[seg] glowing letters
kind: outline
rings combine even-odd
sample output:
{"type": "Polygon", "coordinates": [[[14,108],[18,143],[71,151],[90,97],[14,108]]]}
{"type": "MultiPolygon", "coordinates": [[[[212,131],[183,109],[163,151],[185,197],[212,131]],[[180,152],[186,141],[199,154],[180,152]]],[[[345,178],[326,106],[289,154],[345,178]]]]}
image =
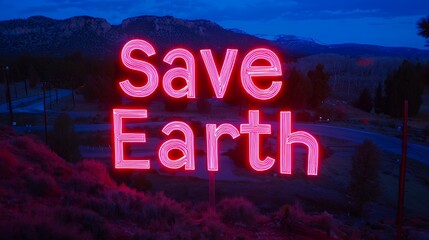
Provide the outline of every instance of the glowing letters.
{"type": "Polygon", "coordinates": [[[139,134],[135,133],[123,133],[123,118],[147,118],[147,111],[144,109],[139,110],[131,109],[113,109],[113,120],[114,136],[115,164],[115,168],[145,169],[150,169],[150,164],[149,160],[125,160],[124,158],[123,147],[125,142],[132,143],[132,142],[137,143],[137,142],[144,143],[146,142],[146,137],[144,133],[139,134]]]}
{"type": "Polygon", "coordinates": [[[140,50],[147,54],[149,57],[155,54],[155,50],[151,44],[143,40],[135,39],[137,40],[132,40],[125,44],[122,51],[121,58],[123,63],[127,68],[145,73],[147,76],[147,84],[141,87],[137,87],[131,84],[129,80],[126,80],[119,83],[122,90],[128,95],[134,97],[146,97],[154,92],[158,85],[158,74],[154,66],[146,62],[132,58],[131,53],[135,50],[140,50]]]}
{"type": "Polygon", "coordinates": [[[238,50],[234,49],[228,49],[225,58],[224,62],[222,66],[221,73],[219,74],[211,52],[211,50],[201,50],[200,52],[202,57],[211,81],[215,94],[217,98],[223,98],[231,75],[234,64],[238,50]]]}
{"type": "Polygon", "coordinates": [[[165,62],[171,65],[175,59],[180,58],[184,60],[186,65],[186,69],[184,68],[175,68],[168,70],[165,74],[163,78],[163,86],[167,94],[175,98],[179,98],[185,96],[189,98],[195,98],[195,61],[193,56],[188,50],[184,49],[174,49],[168,53],[164,58],[164,62],[165,62]],[[187,82],[186,86],[179,90],[175,90],[172,86],[172,81],[176,78],[182,78],[187,82]]]}
{"type": "Polygon", "coordinates": [[[279,93],[282,83],[281,81],[274,81],[268,89],[261,89],[256,86],[252,81],[252,77],[275,76],[281,76],[282,74],[281,65],[279,60],[275,53],[267,49],[260,48],[252,51],[246,55],[242,63],[241,70],[241,78],[242,84],[246,91],[251,95],[257,99],[263,100],[267,100],[272,98],[279,93]],[[257,60],[264,60],[269,62],[271,66],[253,66],[253,63],[257,60]]]}
{"type": "Polygon", "coordinates": [[[263,161],[259,159],[259,145],[260,147],[259,138],[259,134],[271,134],[271,125],[267,124],[259,124],[259,111],[255,110],[249,110],[249,124],[241,124],[240,129],[241,133],[249,133],[249,159],[251,167],[257,171],[264,171],[270,169],[274,165],[275,159],[270,157],[266,157],[263,161]]]}
{"type": "Polygon", "coordinates": [[[163,143],[159,150],[159,158],[162,164],[167,167],[173,169],[178,169],[185,165],[185,170],[195,170],[194,144],[194,137],[192,129],[184,122],[175,121],[167,124],[163,129],[162,132],[168,135],[175,130],[183,132],[185,137],[185,141],[177,139],[172,139],[167,141],[163,143]],[[179,159],[173,160],[169,158],[168,154],[172,149],[177,149],[181,151],[184,155],[179,159]]]}
{"type": "MultiPolygon", "coordinates": [[[[206,124],[206,137],[207,171],[219,171],[219,138],[223,135],[229,135],[233,140],[242,135],[248,138],[250,166],[257,171],[265,171],[272,168],[276,160],[270,156],[260,159],[260,134],[272,135],[271,125],[260,123],[259,110],[248,110],[248,123],[240,124],[239,129],[230,123],[216,124],[206,124]]],[[[260,100],[269,100],[278,94],[282,85],[282,81],[273,81],[267,89],[260,89],[254,82],[259,77],[273,77],[282,75],[281,63],[276,54],[269,49],[258,48],[251,51],[245,56],[241,65],[241,83],[246,92],[253,97],[260,100]],[[268,61],[269,65],[254,66],[257,60],[268,61]]],[[[307,175],[318,175],[318,158],[319,150],[317,140],[309,133],[302,131],[292,132],[291,123],[291,111],[281,111],[279,118],[279,156],[280,174],[292,174],[292,144],[303,144],[308,148],[307,167],[307,175]]],[[[174,131],[183,133],[183,139],[169,139],[162,143],[158,151],[158,159],[164,167],[174,169],[195,170],[195,138],[192,128],[183,121],[173,121],[166,124],[162,132],[168,136],[174,131]],[[183,156],[173,159],[168,154],[174,150],[180,151],[183,156]]],[[[175,60],[182,59],[185,64],[184,68],[178,67],[170,69],[165,73],[162,79],[163,90],[171,97],[176,98],[187,97],[185,98],[196,98],[195,59],[191,52],[185,49],[177,48],[168,52],[163,61],[171,66],[175,60]],[[178,78],[185,80],[186,84],[180,89],[173,88],[172,81],[178,78]]],[[[150,57],[156,53],[154,48],[149,42],[139,39],[134,39],[125,44],[121,53],[121,58],[124,66],[130,69],[144,73],[147,77],[147,83],[142,86],[135,86],[128,80],[121,81],[119,84],[124,93],[133,97],[146,97],[152,94],[158,86],[159,78],[157,71],[154,66],[147,62],[131,57],[133,51],[138,50],[150,57]]],[[[123,133],[124,119],[147,119],[147,109],[113,109],[114,156],[115,160],[115,168],[144,169],[150,169],[150,160],[146,159],[130,160],[124,159],[124,143],[146,143],[146,135],[142,133],[123,133]]],[[[216,97],[222,99],[226,92],[238,53],[238,49],[227,49],[220,73],[217,67],[210,49],[202,49],[200,53],[216,97]]]]}

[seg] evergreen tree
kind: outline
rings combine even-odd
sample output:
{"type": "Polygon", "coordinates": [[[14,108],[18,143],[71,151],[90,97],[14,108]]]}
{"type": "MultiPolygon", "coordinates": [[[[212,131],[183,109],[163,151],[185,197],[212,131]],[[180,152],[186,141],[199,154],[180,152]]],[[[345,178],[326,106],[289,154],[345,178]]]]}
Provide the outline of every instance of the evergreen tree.
{"type": "Polygon", "coordinates": [[[371,112],[371,111],[373,107],[373,101],[372,97],[371,92],[368,88],[364,88],[361,92],[357,102],[356,102],[355,106],[360,109],[366,112],[371,112]]]}
{"type": "Polygon", "coordinates": [[[329,95],[331,90],[328,81],[330,77],[329,74],[325,73],[324,71],[324,67],[322,64],[318,64],[315,69],[316,70],[310,70],[307,75],[311,81],[313,86],[312,89],[313,89],[311,101],[311,105],[314,107],[318,107],[329,95]]]}
{"type": "Polygon", "coordinates": [[[380,164],[379,150],[375,144],[369,140],[365,140],[364,142],[357,147],[353,155],[352,160],[351,179],[349,183],[348,191],[350,195],[354,200],[355,208],[358,214],[362,213],[363,207],[366,202],[376,199],[379,193],[380,187],[379,177],[378,175],[380,164]]]}
{"type": "MultiPolygon", "coordinates": [[[[429,37],[429,16],[425,17],[427,18],[421,18],[417,24],[418,30],[418,35],[419,35],[425,38],[428,39],[429,37]]],[[[429,46],[429,41],[427,40],[426,42],[426,46],[429,46]]]]}
{"type": "Polygon", "coordinates": [[[291,108],[296,109],[300,109],[307,108],[311,100],[312,96],[312,85],[310,79],[306,76],[294,68],[291,73],[286,83],[281,101],[281,103],[291,108]]]}
{"type": "Polygon", "coordinates": [[[419,111],[422,101],[423,86],[417,66],[413,64],[406,60],[405,59],[399,67],[393,74],[389,74],[385,81],[386,102],[385,111],[387,113],[394,117],[398,117],[402,115],[402,108],[404,100],[408,100],[409,112],[407,113],[411,116],[415,116],[419,111]]]}
{"type": "Polygon", "coordinates": [[[375,92],[374,103],[374,107],[375,113],[379,114],[383,112],[384,107],[383,106],[383,101],[382,86],[380,82],[377,87],[375,92]]]}

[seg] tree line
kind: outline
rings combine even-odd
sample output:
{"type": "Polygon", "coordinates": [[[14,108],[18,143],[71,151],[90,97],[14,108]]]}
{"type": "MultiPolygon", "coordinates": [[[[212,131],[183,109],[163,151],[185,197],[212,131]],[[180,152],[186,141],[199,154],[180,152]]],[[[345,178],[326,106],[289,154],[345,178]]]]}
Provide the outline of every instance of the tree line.
{"type": "Polygon", "coordinates": [[[416,116],[419,112],[422,102],[422,95],[425,86],[429,86],[429,61],[425,64],[417,63],[413,63],[405,59],[400,66],[394,71],[388,74],[385,79],[383,84],[380,82],[375,90],[373,95],[370,89],[364,88],[355,104],[355,106],[367,112],[374,110],[375,113],[379,114],[383,113],[395,117],[400,117],[402,114],[402,105],[405,99],[408,101],[409,109],[408,115],[412,116],[416,116]]]}

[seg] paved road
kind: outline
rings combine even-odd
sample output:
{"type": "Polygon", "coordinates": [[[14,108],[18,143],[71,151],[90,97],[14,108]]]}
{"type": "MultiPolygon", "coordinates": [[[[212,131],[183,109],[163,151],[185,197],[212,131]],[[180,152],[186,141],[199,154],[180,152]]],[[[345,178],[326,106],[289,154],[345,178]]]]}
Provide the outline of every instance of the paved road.
{"type": "MultiPolygon", "coordinates": [[[[40,95],[31,96],[18,99],[13,99],[12,104],[13,112],[15,113],[19,112],[30,113],[38,113],[43,112],[43,94],[38,94],[40,95]]],[[[51,93],[48,91],[46,91],[46,104],[49,104],[50,101],[55,102],[58,94],[58,100],[65,97],[71,95],[71,90],[65,89],[57,89],[57,93],[55,90],[51,90],[51,93]],[[51,94],[51,98],[49,98],[49,93],[51,94]]],[[[4,103],[0,104],[0,113],[6,113],[10,110],[7,102],[4,103]]]]}
{"type": "MultiPolygon", "coordinates": [[[[329,137],[333,137],[341,139],[348,140],[357,143],[362,143],[366,139],[373,141],[381,150],[389,152],[400,155],[402,148],[402,144],[400,139],[396,137],[388,136],[382,134],[355,129],[333,126],[325,124],[309,124],[297,123],[295,125],[295,129],[306,130],[317,135],[329,137]]],[[[412,159],[423,163],[429,166],[429,147],[419,144],[409,142],[408,144],[407,155],[408,159],[412,159]]]]}
{"type": "MultiPolygon", "coordinates": [[[[333,137],[350,141],[357,143],[361,143],[366,139],[373,141],[381,150],[400,155],[401,153],[401,140],[398,138],[377,133],[354,129],[334,126],[326,124],[312,124],[296,123],[292,126],[294,130],[305,130],[317,136],[333,137]]],[[[429,147],[419,144],[413,143],[409,143],[407,153],[408,159],[412,159],[423,163],[429,166],[429,147]]],[[[111,131],[111,124],[81,124],[79,125],[75,125],[75,129],[77,132],[100,131],[111,131]]],[[[162,126],[166,123],[158,122],[154,122],[150,123],[147,123],[143,126],[162,126]]],[[[35,131],[43,131],[43,126],[35,126],[30,130],[35,131]]],[[[17,131],[25,132],[29,128],[21,127],[17,127],[17,131]]]]}

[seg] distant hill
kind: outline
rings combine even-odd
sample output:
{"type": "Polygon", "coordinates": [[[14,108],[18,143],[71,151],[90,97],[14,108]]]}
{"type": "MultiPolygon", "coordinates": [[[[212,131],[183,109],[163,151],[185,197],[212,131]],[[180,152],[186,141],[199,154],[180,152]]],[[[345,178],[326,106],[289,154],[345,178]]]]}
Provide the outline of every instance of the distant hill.
{"type": "Polygon", "coordinates": [[[422,50],[414,48],[402,47],[387,47],[374,45],[350,43],[340,44],[334,44],[328,45],[320,43],[313,39],[303,38],[290,35],[278,35],[274,41],[277,44],[285,51],[297,57],[300,56],[304,56],[316,54],[336,54],[354,57],[369,56],[397,57],[410,59],[421,58],[429,59],[429,50],[422,50]]]}
{"type": "Polygon", "coordinates": [[[36,16],[31,18],[4,21],[0,21],[0,55],[5,56],[14,56],[25,53],[34,54],[46,54],[60,56],[79,51],[85,55],[105,57],[118,55],[122,45],[132,38],[143,38],[151,42],[157,50],[167,50],[179,46],[196,50],[207,48],[222,50],[228,48],[246,49],[260,45],[275,47],[275,44],[267,40],[258,38],[242,32],[227,30],[212,22],[205,20],[187,20],[179,19],[169,16],[162,17],[144,16],[125,19],[118,25],[112,25],[104,19],[85,16],[74,17],[63,20],[56,20],[46,17],[36,16]]]}
{"type": "Polygon", "coordinates": [[[143,16],[124,19],[121,24],[113,25],[104,19],[85,16],[78,16],[63,20],[57,20],[41,16],[34,16],[26,19],[20,19],[0,21],[0,56],[5,57],[13,57],[22,54],[30,54],[63,56],[78,51],[87,56],[108,57],[113,57],[118,55],[122,45],[132,38],[145,38],[154,44],[157,51],[165,51],[178,46],[194,50],[209,48],[223,52],[227,48],[237,48],[243,50],[263,46],[286,52],[286,57],[293,58],[324,53],[332,53],[351,56],[381,56],[411,58],[429,58],[429,50],[423,50],[401,47],[387,47],[359,44],[342,44],[324,45],[312,39],[306,39],[288,35],[281,35],[274,39],[269,40],[248,34],[238,29],[225,29],[215,23],[205,20],[186,20],[168,16],[161,17],[153,16],[143,16]]]}

